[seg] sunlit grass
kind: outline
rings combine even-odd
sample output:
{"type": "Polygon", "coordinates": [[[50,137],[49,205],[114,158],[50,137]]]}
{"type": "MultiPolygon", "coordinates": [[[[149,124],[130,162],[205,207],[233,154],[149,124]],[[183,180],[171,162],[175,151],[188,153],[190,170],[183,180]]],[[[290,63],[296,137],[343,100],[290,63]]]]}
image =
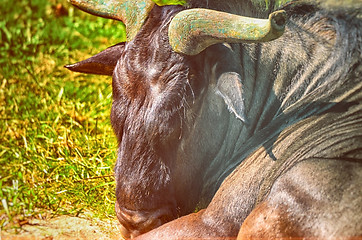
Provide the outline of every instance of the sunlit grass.
{"type": "Polygon", "coordinates": [[[23,220],[43,213],[76,215],[85,211],[90,211],[101,217],[114,216],[114,188],[113,167],[116,157],[116,140],[113,135],[109,119],[111,104],[111,77],[90,76],[68,72],[63,65],[84,59],[97,52],[124,39],[123,25],[115,22],[87,15],[72,7],[64,0],[59,1],[53,0],[19,0],[0,5],[2,16],[0,20],[0,172],[0,221],[1,229],[16,226],[23,220]]]}

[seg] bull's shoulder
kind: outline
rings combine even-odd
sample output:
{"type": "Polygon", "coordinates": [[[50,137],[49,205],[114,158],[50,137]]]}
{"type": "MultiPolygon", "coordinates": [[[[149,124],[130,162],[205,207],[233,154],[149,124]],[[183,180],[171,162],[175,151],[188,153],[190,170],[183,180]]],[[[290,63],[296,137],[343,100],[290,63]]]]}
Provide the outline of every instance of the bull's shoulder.
{"type": "Polygon", "coordinates": [[[362,199],[362,163],[359,161],[349,161],[338,159],[310,159],[297,164],[279,178],[275,183],[268,197],[254,209],[246,219],[242,226],[238,239],[257,238],[264,238],[268,239],[286,237],[305,237],[332,238],[341,237],[345,238],[361,236],[362,232],[362,216],[359,214],[362,210],[360,203],[362,199]]]}

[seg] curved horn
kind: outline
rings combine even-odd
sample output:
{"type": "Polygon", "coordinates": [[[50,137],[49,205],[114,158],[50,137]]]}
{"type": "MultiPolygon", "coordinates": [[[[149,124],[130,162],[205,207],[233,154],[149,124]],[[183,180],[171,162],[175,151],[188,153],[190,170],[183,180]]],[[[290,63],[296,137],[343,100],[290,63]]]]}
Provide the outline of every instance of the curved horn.
{"type": "Polygon", "coordinates": [[[154,1],[157,5],[161,6],[172,5],[184,5],[188,2],[185,0],[153,0],[153,3],[154,1]]]}
{"type": "Polygon", "coordinates": [[[70,0],[71,4],[84,11],[97,16],[118,20],[122,21],[126,26],[127,38],[128,41],[133,39],[142,26],[149,13],[154,6],[154,2],[151,0],[107,0],[109,1],[101,0],[70,0]]]}
{"type": "Polygon", "coordinates": [[[269,19],[259,19],[246,17],[213,10],[203,9],[192,9],[182,11],[173,18],[169,26],[169,38],[170,44],[175,52],[191,55],[195,55],[199,53],[209,46],[218,43],[226,42],[233,43],[245,42],[249,43],[254,42],[264,42],[273,40],[279,37],[283,34],[287,18],[286,14],[283,10],[274,12],[269,15],[269,19]]]}

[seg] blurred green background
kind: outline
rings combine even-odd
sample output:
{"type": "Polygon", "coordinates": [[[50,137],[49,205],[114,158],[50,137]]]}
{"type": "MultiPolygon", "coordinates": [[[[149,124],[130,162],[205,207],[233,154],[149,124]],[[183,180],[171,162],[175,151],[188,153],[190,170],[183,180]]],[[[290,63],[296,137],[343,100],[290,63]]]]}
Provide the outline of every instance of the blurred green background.
{"type": "Polygon", "coordinates": [[[2,229],[21,227],[22,222],[34,217],[44,218],[62,214],[78,215],[87,211],[101,218],[114,217],[114,187],[113,168],[116,158],[117,143],[113,134],[109,118],[111,106],[111,77],[86,75],[71,72],[65,69],[64,65],[82,60],[100,51],[125,39],[124,28],[121,23],[92,16],[72,7],[66,0],[0,0],[0,176],[0,225],[2,229]]]}

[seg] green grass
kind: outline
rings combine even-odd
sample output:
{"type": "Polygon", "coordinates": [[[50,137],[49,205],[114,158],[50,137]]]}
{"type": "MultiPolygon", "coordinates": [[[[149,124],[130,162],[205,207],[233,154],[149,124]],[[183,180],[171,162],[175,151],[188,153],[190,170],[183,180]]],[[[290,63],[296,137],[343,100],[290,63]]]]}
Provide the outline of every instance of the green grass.
{"type": "Polygon", "coordinates": [[[113,167],[116,157],[116,140],[113,134],[109,119],[111,104],[111,77],[93,76],[68,72],[63,65],[81,60],[125,39],[124,29],[121,23],[88,15],[74,8],[64,0],[21,0],[6,2],[0,0],[1,17],[0,22],[0,167],[0,225],[2,229],[19,226],[19,221],[42,214],[53,215],[65,214],[78,215],[84,211],[91,212],[100,217],[114,216],[114,188],[113,167]]]}

